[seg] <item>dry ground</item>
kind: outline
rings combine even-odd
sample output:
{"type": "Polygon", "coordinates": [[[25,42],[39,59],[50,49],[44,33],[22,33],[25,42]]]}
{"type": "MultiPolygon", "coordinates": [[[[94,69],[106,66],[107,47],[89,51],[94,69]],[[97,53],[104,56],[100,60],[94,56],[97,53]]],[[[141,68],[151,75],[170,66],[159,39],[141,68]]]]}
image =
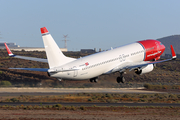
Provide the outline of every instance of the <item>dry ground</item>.
{"type": "Polygon", "coordinates": [[[176,120],[180,119],[180,109],[176,108],[145,108],[147,109],[141,108],[127,108],[125,107],[120,109],[108,108],[103,108],[101,107],[100,109],[96,108],[84,110],[79,110],[81,109],[75,110],[2,110],[1,108],[0,113],[0,119],[3,120],[55,120],[59,119],[64,120],[121,120],[119,119],[128,120],[172,120],[176,120]]]}

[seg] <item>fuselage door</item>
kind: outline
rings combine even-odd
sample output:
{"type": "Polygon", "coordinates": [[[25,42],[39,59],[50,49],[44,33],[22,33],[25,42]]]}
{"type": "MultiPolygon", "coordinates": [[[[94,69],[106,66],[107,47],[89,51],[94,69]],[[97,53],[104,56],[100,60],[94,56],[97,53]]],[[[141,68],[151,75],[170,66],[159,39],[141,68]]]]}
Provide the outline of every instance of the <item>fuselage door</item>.
{"type": "MultiPolygon", "coordinates": [[[[78,73],[78,70],[74,70],[74,77],[77,77],[78,73]]],[[[77,67],[75,66],[72,68],[75,69],[77,67]]]]}

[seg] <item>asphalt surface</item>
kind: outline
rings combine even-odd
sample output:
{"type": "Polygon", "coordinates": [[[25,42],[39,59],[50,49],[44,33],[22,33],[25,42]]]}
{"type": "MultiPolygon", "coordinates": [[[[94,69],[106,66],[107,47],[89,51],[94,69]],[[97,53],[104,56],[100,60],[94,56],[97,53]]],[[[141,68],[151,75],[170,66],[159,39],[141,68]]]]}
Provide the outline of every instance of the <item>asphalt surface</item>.
{"type": "MultiPolygon", "coordinates": [[[[14,96],[27,95],[40,96],[44,96],[53,95],[57,95],[70,94],[68,93],[48,93],[38,92],[32,93],[34,92],[30,93],[32,92],[28,93],[24,92],[26,93],[22,92],[15,93],[9,92],[2,92],[4,93],[0,93],[0,96],[14,96]]],[[[73,93],[72,92],[72,94],[73,94],[73,93]]]]}
{"type": "Polygon", "coordinates": [[[33,94],[31,95],[38,94],[47,94],[45,95],[52,94],[61,94],[78,93],[141,93],[145,94],[152,93],[162,93],[164,92],[150,91],[142,90],[145,88],[21,88],[13,87],[11,88],[0,88],[0,94],[6,94],[10,96],[15,95],[19,93],[20,94],[33,94]]]}
{"type": "Polygon", "coordinates": [[[0,105],[7,105],[14,106],[27,105],[25,106],[30,105],[51,105],[60,104],[64,106],[95,106],[93,105],[98,106],[127,106],[131,107],[132,105],[132,107],[139,106],[154,106],[165,107],[169,107],[171,106],[176,107],[180,107],[180,104],[174,103],[69,103],[53,102],[13,102],[15,103],[9,102],[4,102],[0,103],[0,105]]]}

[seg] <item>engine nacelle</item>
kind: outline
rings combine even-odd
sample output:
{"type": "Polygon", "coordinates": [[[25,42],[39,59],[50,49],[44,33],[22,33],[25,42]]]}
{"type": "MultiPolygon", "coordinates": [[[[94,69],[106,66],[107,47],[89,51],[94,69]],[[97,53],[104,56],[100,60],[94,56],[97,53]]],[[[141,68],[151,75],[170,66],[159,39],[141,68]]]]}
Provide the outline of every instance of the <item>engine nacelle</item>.
{"type": "Polygon", "coordinates": [[[136,74],[141,75],[145,73],[151,72],[153,70],[154,66],[153,64],[150,64],[145,67],[146,68],[141,69],[137,69],[135,72],[136,74]]]}

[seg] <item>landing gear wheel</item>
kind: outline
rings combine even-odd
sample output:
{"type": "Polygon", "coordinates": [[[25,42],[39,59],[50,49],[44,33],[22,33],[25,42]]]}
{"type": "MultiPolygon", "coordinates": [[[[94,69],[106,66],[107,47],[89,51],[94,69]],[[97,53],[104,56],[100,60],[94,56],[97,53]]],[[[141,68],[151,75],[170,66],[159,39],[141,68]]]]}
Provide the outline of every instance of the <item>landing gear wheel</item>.
{"type": "Polygon", "coordinates": [[[122,75],[121,77],[117,77],[117,82],[120,83],[120,82],[123,83],[125,82],[125,79],[122,75]]]}
{"type": "Polygon", "coordinates": [[[93,82],[97,83],[98,82],[98,78],[93,78],[89,80],[91,81],[89,82],[93,82]]]}
{"type": "Polygon", "coordinates": [[[98,78],[94,79],[94,82],[97,83],[98,82],[98,78]]]}
{"type": "Polygon", "coordinates": [[[121,81],[120,77],[117,77],[117,83],[120,83],[121,81]]]}
{"type": "Polygon", "coordinates": [[[124,83],[125,81],[125,79],[122,75],[121,80],[121,82],[124,83]]]}
{"type": "Polygon", "coordinates": [[[92,79],[90,79],[90,82],[94,82],[94,80],[92,79]]]}

